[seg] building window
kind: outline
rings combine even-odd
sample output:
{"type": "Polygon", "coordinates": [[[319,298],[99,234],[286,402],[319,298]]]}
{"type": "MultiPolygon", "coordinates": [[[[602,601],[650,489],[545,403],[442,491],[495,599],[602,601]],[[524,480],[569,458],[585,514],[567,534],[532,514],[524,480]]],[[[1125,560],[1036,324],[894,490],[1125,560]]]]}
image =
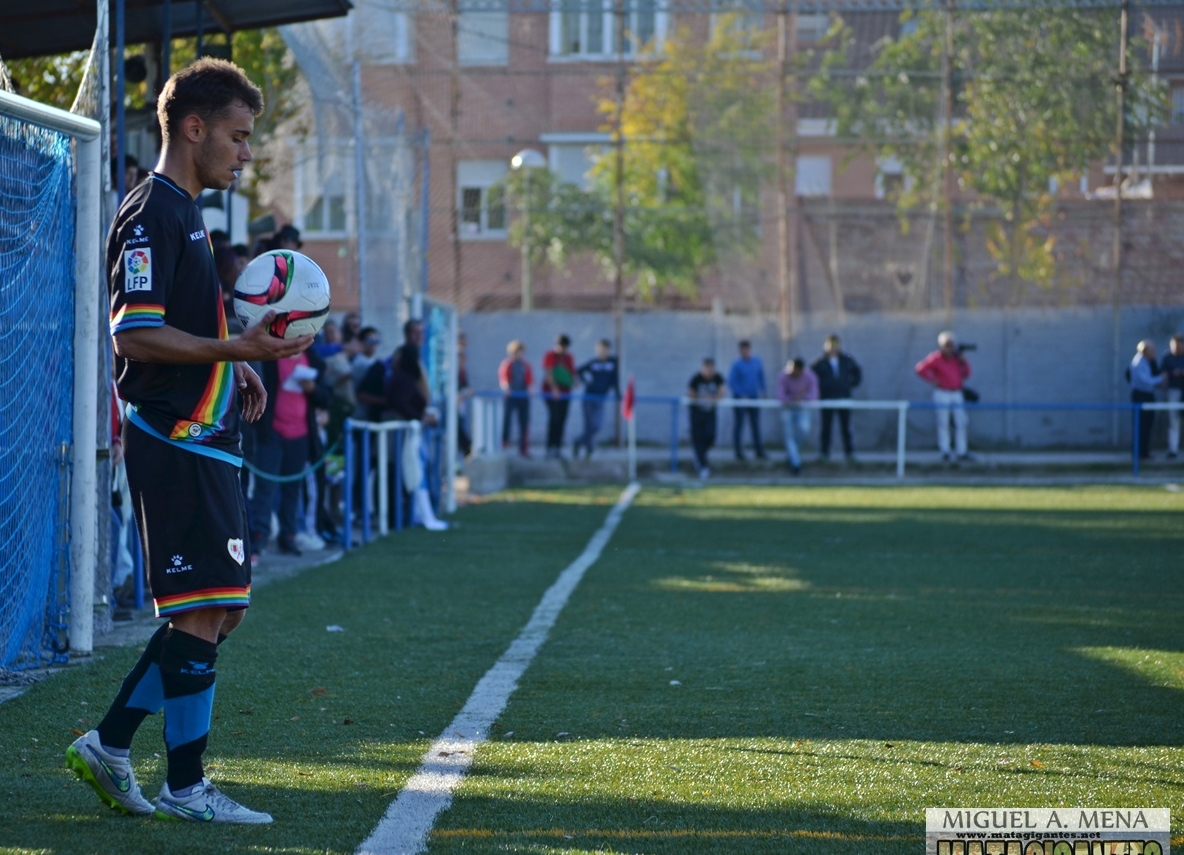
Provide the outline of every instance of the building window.
{"type": "Polygon", "coordinates": [[[1179,126],[1184,124],[1184,82],[1180,83],[1173,83],[1170,88],[1171,104],[1170,124],[1179,126]]]}
{"type": "Polygon", "coordinates": [[[813,43],[822,40],[829,30],[830,23],[828,15],[824,13],[814,13],[806,14],[797,14],[796,26],[797,38],[800,43],[813,43]]]}
{"type": "Polygon", "coordinates": [[[350,225],[349,207],[353,196],[348,192],[353,172],[347,149],[343,146],[330,144],[325,152],[319,154],[316,145],[299,145],[296,149],[294,192],[295,225],[309,236],[328,237],[344,237],[350,225]]]}
{"type": "Polygon", "coordinates": [[[469,66],[480,65],[507,65],[509,61],[509,15],[507,11],[460,11],[458,23],[458,64],[469,66]]]}
{"type": "MultiPolygon", "coordinates": [[[[614,9],[616,0],[553,0],[551,19],[550,48],[552,57],[599,59],[611,59],[617,51],[617,24],[614,9]]],[[[667,15],[659,6],[659,0],[623,0],[625,12],[625,42],[621,53],[627,56],[633,56],[652,44],[660,44],[665,35],[667,15]]]]}
{"type": "Polygon", "coordinates": [[[831,195],[831,159],[827,156],[800,156],[796,162],[795,192],[798,197],[823,197],[831,195]]]}
{"type": "Polygon", "coordinates": [[[548,164],[551,171],[562,182],[576,185],[585,191],[591,189],[590,171],[597,161],[608,149],[612,141],[606,132],[556,132],[541,135],[540,141],[548,145],[548,164]]]}
{"type": "Polygon", "coordinates": [[[761,32],[764,27],[764,0],[715,0],[712,5],[711,26],[713,34],[724,21],[730,21],[737,32],[745,34],[755,34],[761,32]]]}
{"type": "Polygon", "coordinates": [[[379,65],[405,64],[413,61],[410,17],[407,12],[395,11],[389,4],[365,0],[358,0],[353,13],[359,16],[356,23],[359,47],[368,64],[379,65]]]}
{"type": "Polygon", "coordinates": [[[906,188],[902,162],[893,157],[878,158],[874,190],[876,199],[896,200],[906,188]]]}
{"type": "Polygon", "coordinates": [[[457,179],[460,238],[465,239],[483,239],[504,238],[506,233],[506,215],[504,190],[499,181],[506,173],[508,166],[504,161],[462,161],[457,164],[457,179]]]}

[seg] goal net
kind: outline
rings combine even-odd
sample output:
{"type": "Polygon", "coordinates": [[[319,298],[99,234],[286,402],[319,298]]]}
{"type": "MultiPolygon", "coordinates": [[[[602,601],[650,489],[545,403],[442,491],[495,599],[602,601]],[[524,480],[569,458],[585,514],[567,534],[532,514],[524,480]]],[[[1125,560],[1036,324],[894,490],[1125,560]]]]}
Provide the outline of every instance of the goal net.
{"type": "Polygon", "coordinates": [[[0,384],[0,673],[62,661],[70,646],[90,650],[91,597],[71,603],[72,570],[93,567],[96,369],[98,249],[98,123],[0,91],[0,339],[5,365],[0,384]]]}

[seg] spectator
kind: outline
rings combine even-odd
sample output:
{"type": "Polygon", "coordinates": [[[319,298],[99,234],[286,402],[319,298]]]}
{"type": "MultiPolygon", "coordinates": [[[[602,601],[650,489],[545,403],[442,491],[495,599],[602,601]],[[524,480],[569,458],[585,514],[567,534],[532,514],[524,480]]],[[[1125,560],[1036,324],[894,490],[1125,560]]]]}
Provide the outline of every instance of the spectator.
{"type": "Polygon", "coordinates": [[[509,448],[510,442],[512,417],[517,416],[519,428],[519,449],[522,457],[529,457],[530,390],[533,384],[533,374],[529,362],[525,359],[526,347],[521,341],[513,340],[507,346],[507,356],[498,367],[499,385],[505,396],[502,439],[503,447],[509,448]]]}
{"type": "Polygon", "coordinates": [[[703,480],[709,477],[708,452],[715,442],[716,434],[716,404],[726,394],[726,384],[723,377],[716,371],[714,359],[706,356],[702,361],[700,369],[689,381],[687,395],[693,400],[688,409],[689,413],[692,444],[699,475],[703,480]]]}
{"type": "MultiPolygon", "coordinates": [[[[1167,402],[1175,404],[1179,404],[1184,396],[1184,335],[1174,334],[1169,341],[1169,354],[1164,357],[1160,364],[1161,373],[1165,376],[1167,385],[1167,402]]],[[[1170,409],[1169,414],[1168,447],[1168,459],[1176,459],[1179,450],[1181,414],[1179,409],[1170,409]]]]}
{"type": "Polygon", "coordinates": [[[807,367],[801,358],[796,358],[789,362],[779,378],[777,396],[783,407],[781,413],[787,456],[787,464],[794,475],[801,474],[801,460],[799,444],[809,433],[811,425],[811,409],[799,406],[805,402],[819,400],[819,379],[812,369],[807,367]]]}
{"type": "Polygon", "coordinates": [[[457,447],[463,459],[470,455],[472,448],[472,442],[470,426],[470,401],[475,393],[470,384],[467,368],[467,336],[462,330],[457,337],[457,417],[456,421],[457,441],[457,447]]]}
{"type": "Polygon", "coordinates": [[[303,245],[300,235],[300,231],[291,224],[284,224],[275,234],[273,240],[273,248],[277,249],[296,250],[300,250],[303,245]]]}
{"type": "MultiPolygon", "coordinates": [[[[822,400],[849,399],[854,389],[860,385],[862,378],[861,368],[853,358],[841,351],[839,335],[831,334],[825,339],[823,356],[810,367],[818,379],[819,395],[822,400]]],[[[850,426],[850,409],[823,408],[821,414],[820,454],[824,460],[829,458],[833,417],[838,415],[845,456],[850,460],[853,456],[853,444],[850,426]]]]}
{"type": "Polygon", "coordinates": [[[967,435],[968,419],[964,406],[963,383],[970,375],[971,371],[969,364],[958,347],[953,332],[943,330],[937,338],[939,348],[929,354],[914,367],[917,376],[934,386],[933,397],[937,422],[938,445],[944,461],[951,461],[950,422],[952,414],[954,428],[954,449],[959,460],[969,460],[967,435]]]}
{"type": "Polygon", "coordinates": [[[546,452],[547,457],[560,458],[570,402],[570,395],[576,381],[574,359],[570,351],[570,338],[565,334],[559,334],[554,347],[543,356],[541,389],[548,413],[548,422],[546,452]]]}
{"type": "MultiPolygon", "coordinates": [[[[753,356],[750,341],[742,340],[739,344],[739,358],[733,363],[729,372],[727,384],[733,397],[739,399],[759,399],[766,396],[766,388],[762,362],[759,357],[753,356]]],[[[733,436],[735,456],[737,460],[745,460],[742,448],[742,430],[745,419],[750,421],[755,456],[760,459],[766,459],[761,440],[759,410],[755,407],[734,407],[733,436]]]]}
{"type": "MultiPolygon", "coordinates": [[[[1138,343],[1135,356],[1130,364],[1128,373],[1131,390],[1131,402],[1136,405],[1156,402],[1156,390],[1161,387],[1166,379],[1161,373],[1155,358],[1155,346],[1150,340],[1143,340],[1138,343]]],[[[1139,459],[1146,459],[1150,458],[1150,439],[1155,414],[1153,410],[1146,410],[1139,407],[1134,410],[1134,430],[1139,459]]]]}
{"type": "Polygon", "coordinates": [[[596,345],[596,356],[577,369],[577,376],[584,386],[583,411],[583,432],[575,441],[572,457],[578,457],[579,449],[584,446],[588,459],[592,456],[595,438],[602,425],[606,400],[610,391],[620,399],[618,359],[610,353],[612,344],[606,339],[600,339],[596,345]]]}
{"type": "Polygon", "coordinates": [[[253,555],[262,553],[270,534],[275,491],[279,485],[279,534],[276,546],[281,554],[300,555],[301,550],[296,541],[298,511],[302,485],[299,480],[274,481],[268,475],[291,478],[304,470],[310,456],[309,413],[309,397],[316,392],[315,374],[306,355],[302,354],[264,363],[262,377],[267,394],[266,408],[255,432],[255,465],[264,474],[256,478],[251,508],[250,529],[253,555]]]}
{"type": "MultiPolygon", "coordinates": [[[[360,349],[350,359],[350,363],[354,389],[358,387],[370,366],[379,359],[378,350],[382,342],[381,335],[375,327],[366,327],[360,330],[354,341],[360,343],[360,349]]],[[[348,327],[346,322],[343,323],[342,333],[343,341],[348,327]]]]}
{"type": "Polygon", "coordinates": [[[233,249],[230,237],[226,231],[219,229],[209,231],[210,243],[215,255],[222,249],[233,249]]]}
{"type": "Polygon", "coordinates": [[[359,390],[359,400],[365,387],[370,395],[376,386],[374,378],[381,378],[382,387],[380,420],[392,419],[418,422],[420,427],[409,431],[404,436],[402,459],[404,485],[391,484],[391,489],[405,489],[410,498],[411,521],[431,530],[446,530],[449,524],[438,519],[435,515],[427,485],[426,447],[422,440],[421,427],[435,427],[439,423],[435,411],[429,408],[430,398],[426,372],[420,360],[420,351],[425,337],[422,321],[411,319],[404,324],[404,343],[394,351],[390,359],[377,362],[369,369],[359,390]]]}
{"type": "MultiPolygon", "coordinates": [[[[362,327],[359,313],[354,310],[345,314],[342,321],[342,340],[343,344],[349,344],[363,335],[364,331],[362,327]]],[[[373,329],[370,326],[365,329],[373,329]]]]}

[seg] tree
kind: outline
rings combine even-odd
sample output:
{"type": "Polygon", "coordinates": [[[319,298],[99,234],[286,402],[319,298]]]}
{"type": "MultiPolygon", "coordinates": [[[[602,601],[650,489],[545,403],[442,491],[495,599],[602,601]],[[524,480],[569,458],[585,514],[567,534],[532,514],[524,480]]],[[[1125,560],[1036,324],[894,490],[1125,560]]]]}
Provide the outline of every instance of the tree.
{"type": "MultiPolygon", "coordinates": [[[[294,116],[299,108],[297,92],[300,73],[277,28],[235,31],[230,40],[231,57],[263,92],[265,106],[263,112],[256,120],[253,140],[256,157],[249,175],[251,182],[245,189],[245,194],[252,197],[252,188],[270,177],[271,163],[266,144],[280,125],[294,116]]],[[[64,109],[71,108],[86,69],[90,51],[78,51],[56,56],[27,58],[5,62],[17,91],[26,97],[64,109]]],[[[172,70],[180,70],[196,58],[196,38],[173,39],[171,54],[172,70]]],[[[126,106],[130,109],[144,109],[153,106],[155,96],[149,92],[149,81],[128,84],[126,106]]],[[[129,60],[140,57],[145,48],[137,46],[126,49],[125,57],[129,60]]]]}
{"type": "MultiPolygon", "coordinates": [[[[624,139],[622,179],[626,198],[624,272],[642,296],[650,298],[667,288],[693,296],[702,276],[727,253],[748,253],[759,244],[759,223],[755,218],[763,180],[770,172],[767,143],[772,99],[769,64],[759,56],[765,34],[742,26],[737,15],[722,15],[709,42],[696,41],[687,30],[677,31],[649,61],[635,64],[624,102],[621,132],[624,139]]],[[[524,235],[520,221],[511,228],[510,240],[517,247],[527,238],[533,250],[561,268],[569,256],[590,251],[609,280],[614,277],[613,224],[617,177],[614,145],[607,146],[590,171],[592,186],[587,192],[556,179],[531,177],[531,235],[524,235]]],[[[603,96],[598,107],[615,144],[615,100],[603,96]]],[[[510,200],[521,199],[525,179],[513,174],[506,180],[510,200]]]]}
{"type": "MultiPolygon", "coordinates": [[[[1068,8],[1017,8],[961,15],[956,19],[951,57],[953,114],[950,128],[944,128],[942,65],[946,18],[940,10],[903,14],[901,34],[882,43],[868,67],[851,71],[852,40],[849,28],[838,27],[833,35],[840,47],[829,56],[811,91],[831,104],[837,136],[862,138],[865,148],[902,163],[906,186],[896,199],[902,214],[924,206],[935,212],[945,202],[940,191],[944,157],[943,132],[950,135],[951,164],[959,190],[984,204],[995,204],[1000,216],[988,226],[988,246],[1000,275],[1009,282],[1008,302],[1016,302],[1022,280],[1048,287],[1053,279],[1055,237],[1046,229],[1052,215],[1052,184],[1077,178],[1106,157],[1113,145],[1116,112],[1113,85],[1118,26],[1113,15],[1068,8]]],[[[1145,75],[1131,74],[1127,128],[1133,137],[1162,114],[1163,98],[1145,75]]]]}

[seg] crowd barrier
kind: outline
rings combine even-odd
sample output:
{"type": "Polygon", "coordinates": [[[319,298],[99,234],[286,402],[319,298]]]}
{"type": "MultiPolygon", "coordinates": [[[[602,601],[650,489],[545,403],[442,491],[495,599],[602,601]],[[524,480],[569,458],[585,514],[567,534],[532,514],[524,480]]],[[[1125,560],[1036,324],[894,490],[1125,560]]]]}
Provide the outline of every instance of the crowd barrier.
{"type": "Polygon", "coordinates": [[[422,429],[418,422],[398,420],[375,422],[347,419],[344,428],[345,445],[343,501],[344,518],[342,546],[346,549],[352,548],[353,526],[355,511],[359,514],[362,543],[368,543],[374,538],[372,516],[377,515],[377,536],[385,536],[390,530],[392,492],[394,505],[394,528],[397,532],[404,527],[404,499],[402,485],[402,452],[406,433],[423,429],[423,441],[428,449],[427,485],[434,505],[438,506],[442,480],[441,463],[442,432],[437,428],[422,429]],[[354,508],[356,498],[360,498],[360,508],[354,508]],[[392,478],[398,488],[391,491],[392,478]],[[371,465],[372,453],[374,458],[373,473],[371,465]]]}
{"type": "MultiPolygon", "coordinates": [[[[938,406],[932,401],[832,399],[824,401],[803,402],[799,407],[811,409],[895,411],[896,415],[895,458],[895,475],[899,480],[905,477],[908,454],[908,414],[913,411],[932,411],[938,406]]],[[[1139,410],[1156,411],[1184,410],[1184,402],[1128,403],[1012,403],[977,402],[964,404],[968,412],[1103,412],[1126,413],[1133,417],[1139,410]]],[[[497,455],[503,452],[502,433],[505,395],[499,391],[481,391],[474,396],[471,417],[473,448],[475,454],[497,455]]],[[[668,440],[670,472],[678,471],[681,448],[680,439],[684,409],[696,402],[687,397],[645,395],[636,397],[636,406],[665,407],[668,411],[669,429],[668,440]]],[[[725,398],[715,402],[719,409],[748,408],[782,410],[782,404],[774,399],[741,399],[725,398]]],[[[1132,472],[1136,477],[1140,474],[1139,431],[1132,431],[1132,472]]],[[[615,397],[574,394],[567,396],[574,404],[586,399],[607,400],[615,406],[615,397]]],[[[514,394],[514,397],[542,399],[541,395],[514,394]]]]}

